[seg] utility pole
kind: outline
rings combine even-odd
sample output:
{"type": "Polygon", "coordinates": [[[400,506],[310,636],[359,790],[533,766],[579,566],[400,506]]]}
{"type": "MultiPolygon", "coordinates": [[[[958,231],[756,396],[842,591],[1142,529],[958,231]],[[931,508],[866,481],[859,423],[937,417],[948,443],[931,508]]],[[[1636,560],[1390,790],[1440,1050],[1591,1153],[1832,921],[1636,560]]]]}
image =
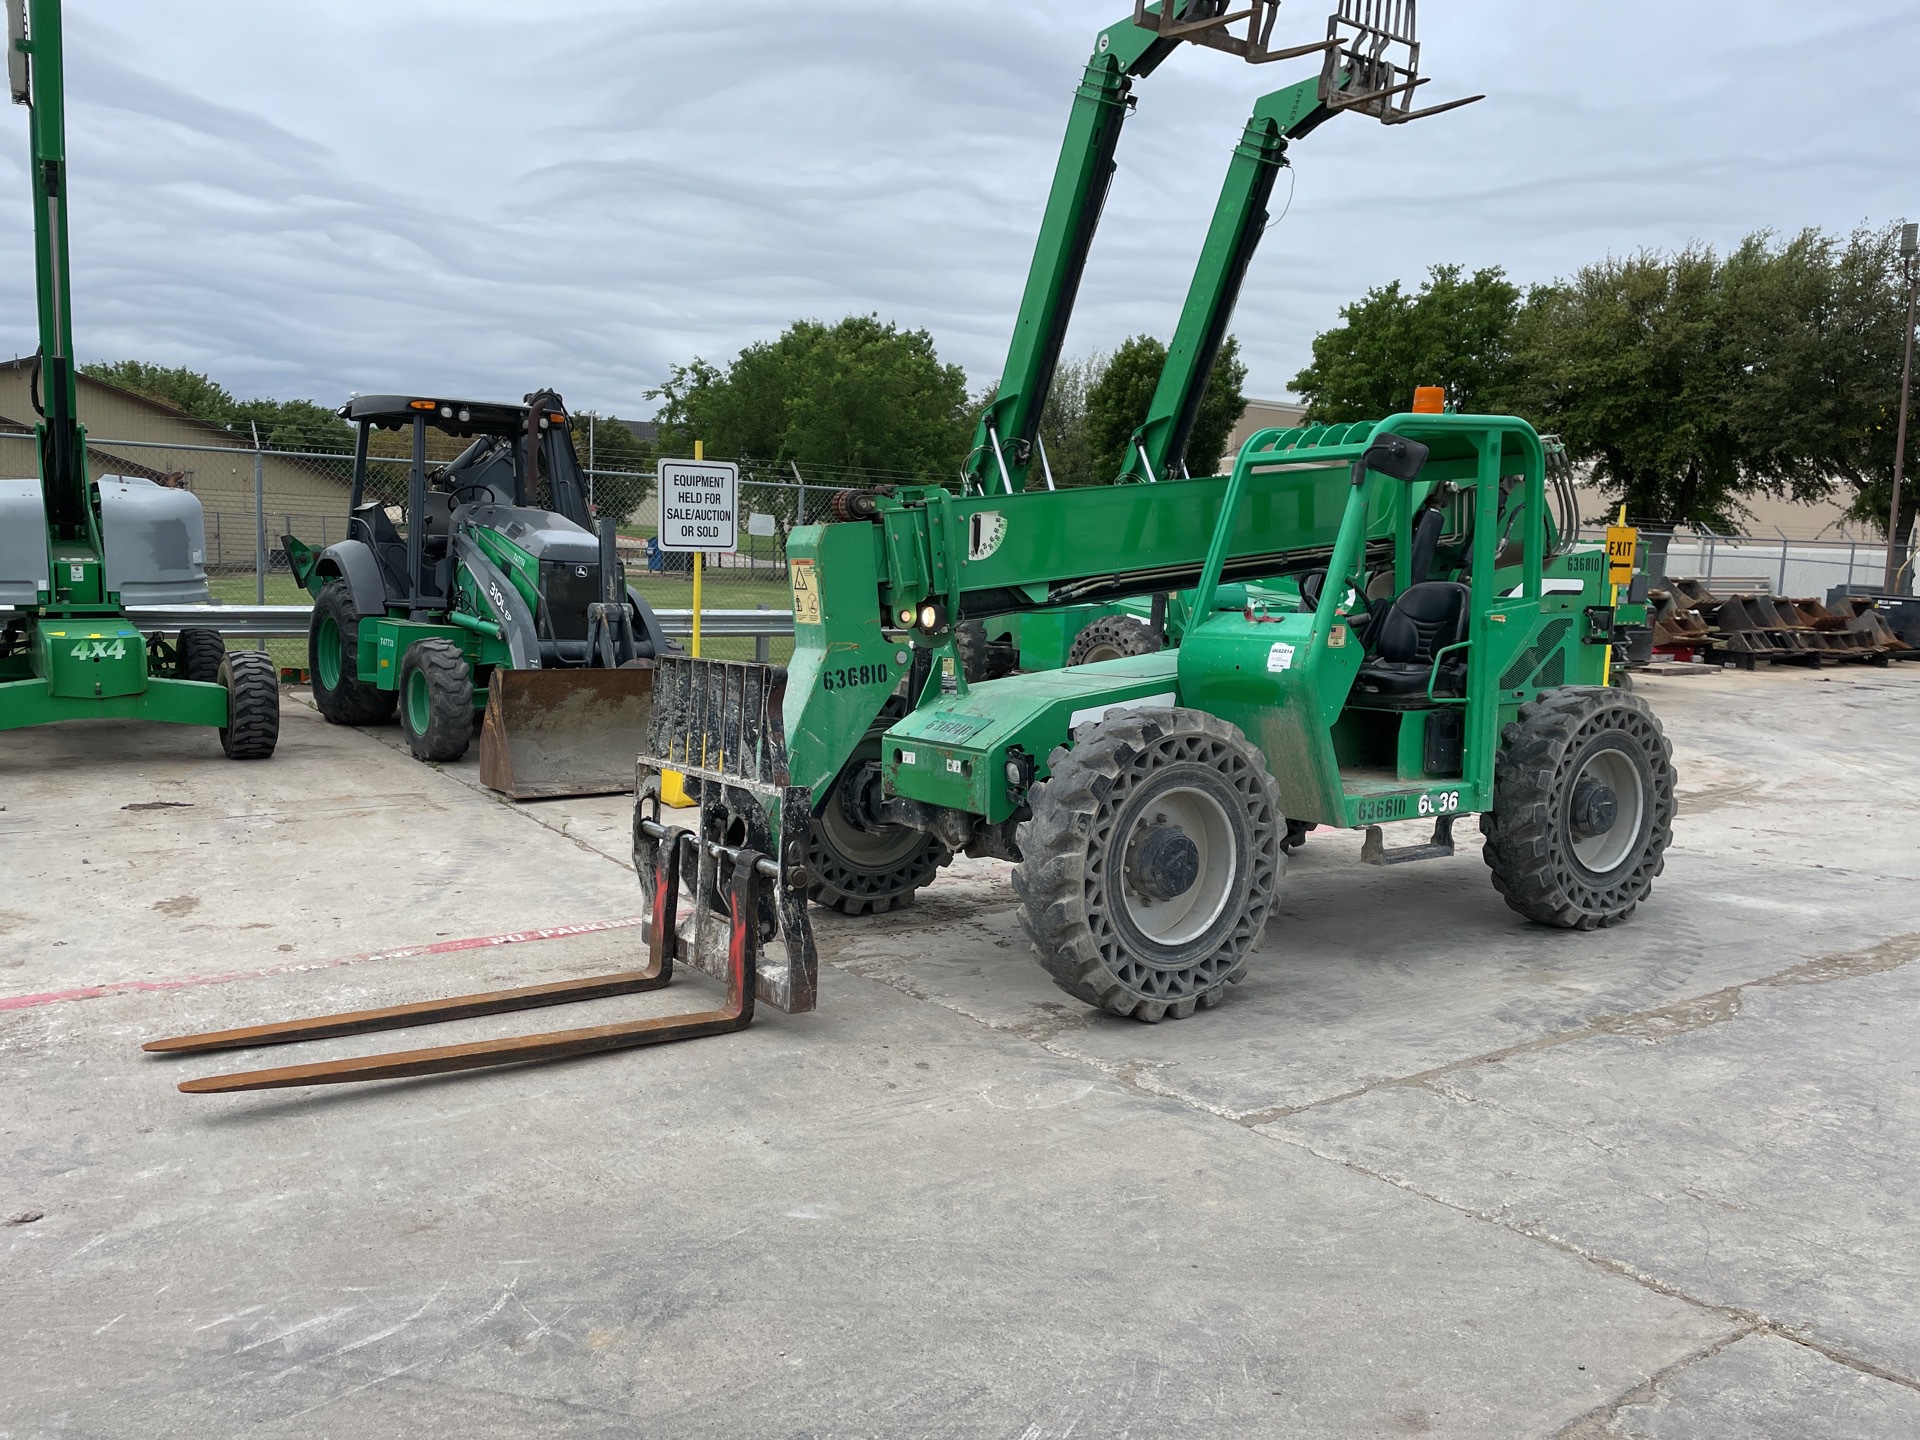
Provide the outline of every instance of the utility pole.
{"type": "Polygon", "coordinates": [[[1899,594],[1904,557],[1898,540],[1901,497],[1903,484],[1916,313],[1916,302],[1920,300],[1920,277],[1916,276],[1915,255],[1920,252],[1920,224],[1908,223],[1902,227],[1900,248],[1908,291],[1908,303],[1904,339],[1904,352],[1890,511],[1887,538],[1887,554],[1883,589],[1886,594],[1899,594]]]}

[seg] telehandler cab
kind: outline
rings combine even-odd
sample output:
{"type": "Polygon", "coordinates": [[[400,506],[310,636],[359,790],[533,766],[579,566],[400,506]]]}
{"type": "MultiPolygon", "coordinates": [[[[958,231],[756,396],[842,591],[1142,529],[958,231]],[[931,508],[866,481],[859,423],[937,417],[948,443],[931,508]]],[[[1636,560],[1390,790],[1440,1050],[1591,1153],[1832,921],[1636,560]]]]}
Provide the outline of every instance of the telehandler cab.
{"type": "Polygon", "coordinates": [[[614,516],[594,522],[561,397],[549,391],[530,394],[520,406],[406,395],[355,397],[339,414],[357,427],[347,538],[320,551],[283,536],[296,579],[315,596],[309,643],[312,690],[322,715],[333,723],[365,726],[399,717],[413,755],[446,762],[465,754],[480,715],[482,782],[519,799],[618,792],[630,785],[634,754],[646,730],[652,659],[669,648],[651,607],[625,580],[616,549],[614,516]],[[393,506],[369,486],[369,438],[375,429],[411,432],[406,494],[393,506]],[[455,460],[429,469],[425,436],[429,429],[472,441],[455,460]]]}

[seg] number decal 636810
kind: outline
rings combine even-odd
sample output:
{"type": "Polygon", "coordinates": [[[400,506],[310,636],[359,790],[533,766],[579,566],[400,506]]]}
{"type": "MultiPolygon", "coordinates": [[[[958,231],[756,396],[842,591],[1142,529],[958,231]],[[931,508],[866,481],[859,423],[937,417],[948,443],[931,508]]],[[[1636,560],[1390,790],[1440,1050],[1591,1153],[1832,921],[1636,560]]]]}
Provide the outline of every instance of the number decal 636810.
{"type": "Polygon", "coordinates": [[[1419,802],[1419,814],[1423,816],[1448,814],[1457,812],[1460,804],[1460,793],[1455,791],[1421,796],[1419,802]]]}

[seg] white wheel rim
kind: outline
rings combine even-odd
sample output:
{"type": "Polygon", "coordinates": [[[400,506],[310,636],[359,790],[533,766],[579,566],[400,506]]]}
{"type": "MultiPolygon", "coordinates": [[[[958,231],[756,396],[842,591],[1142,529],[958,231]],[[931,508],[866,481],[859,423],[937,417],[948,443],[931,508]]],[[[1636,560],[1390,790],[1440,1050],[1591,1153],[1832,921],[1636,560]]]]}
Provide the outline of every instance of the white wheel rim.
{"type": "Polygon", "coordinates": [[[1132,925],[1153,944],[1172,948],[1187,944],[1202,934],[1220,917],[1231,895],[1238,864],[1235,835],[1226,810],[1214,796],[1196,787],[1174,787],[1152,796],[1136,816],[1114,852],[1119,871],[1121,902],[1132,925]],[[1158,901],[1137,891],[1126,874],[1126,859],[1136,839],[1149,829],[1160,824],[1173,824],[1187,836],[1198,852],[1198,877],[1184,894],[1158,901]]]}
{"type": "Polygon", "coordinates": [[[1639,769],[1623,750],[1608,748],[1591,755],[1574,778],[1573,788],[1568,791],[1569,803],[1583,782],[1590,781],[1607,786],[1615,797],[1616,811],[1613,824],[1606,830],[1583,838],[1570,836],[1573,852],[1580,865],[1595,875],[1607,875],[1629,859],[1637,846],[1646,810],[1646,793],[1639,769]]]}

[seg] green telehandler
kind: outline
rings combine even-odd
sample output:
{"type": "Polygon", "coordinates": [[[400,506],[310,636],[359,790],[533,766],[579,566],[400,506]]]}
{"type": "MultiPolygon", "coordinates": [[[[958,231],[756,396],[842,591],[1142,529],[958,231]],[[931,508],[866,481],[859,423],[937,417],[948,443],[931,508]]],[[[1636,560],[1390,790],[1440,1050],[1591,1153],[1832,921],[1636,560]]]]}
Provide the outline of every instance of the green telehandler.
{"type": "Polygon", "coordinates": [[[283,536],[296,579],[315,596],[308,642],[315,705],[330,723],[380,724],[396,716],[416,759],[445,762],[465,755],[481,716],[481,780],[515,799],[617,793],[631,785],[633,756],[646,731],[653,658],[670,647],[649,604],[626,580],[616,548],[616,517],[593,517],[562,398],[544,390],[516,405],[417,395],[358,395],[338,412],[356,428],[347,538],[320,550],[283,536]],[[411,441],[406,490],[389,504],[369,479],[370,436],[377,430],[405,432],[411,441]],[[452,462],[431,467],[426,457],[429,430],[470,441],[452,462]]]}
{"type": "Polygon", "coordinates": [[[0,598],[12,611],[0,619],[0,731],[77,719],[134,719],[214,727],[229,758],[258,760],[274,753],[279,729],[279,676],[265,651],[228,654],[216,630],[183,630],[175,643],[143,635],[128,617],[128,604],[200,604],[209,600],[203,511],[196,496],[137,477],[88,474],[86,431],[80,422],[72,332],[62,38],[59,0],[7,0],[6,61],[11,99],[29,108],[39,338],[35,383],[37,476],[0,480],[0,598]]]}
{"type": "MultiPolygon", "coordinates": [[[[900,846],[911,857],[960,851],[1011,860],[1023,927],[1054,983],[1084,1003],[1151,1023],[1216,1005],[1243,976],[1275,913],[1289,822],[1362,830],[1364,862],[1388,866],[1452,856],[1458,822],[1479,815],[1483,857],[1507,906],[1539,925],[1586,931],[1624,921],[1649,894],[1672,834],[1675,773],[1666,737],[1642,699],[1602,684],[1616,619],[1605,549],[1571,542],[1550,519],[1544,446],[1524,419],[1412,412],[1365,424],[1262,431],[1243,446],[1230,476],[968,498],[935,486],[837,496],[837,523],[799,527],[789,537],[797,644],[789,666],[661,656],[634,815],[634,857],[648,911],[649,965],[627,974],[153,1042],[148,1049],[191,1053],[352,1033],[659,986],[678,962],[725,978],[729,997],[721,1011],[209,1077],[180,1088],[209,1093],[423,1075],[719,1033],[749,1023],[757,1000],[793,1014],[814,1008],[818,964],[809,910],[820,821],[900,846]],[[958,622],[1173,590],[1192,591],[1192,615],[1178,649],[969,683],[959,660],[958,622]],[[658,777],[676,771],[699,807],[693,817],[661,808],[658,777]],[[1248,581],[1294,580],[1292,607],[1257,598],[1248,581]],[[1418,827],[1410,843],[1388,844],[1394,825],[1418,827]]],[[[896,874],[924,885],[932,865],[896,874]]]]}

